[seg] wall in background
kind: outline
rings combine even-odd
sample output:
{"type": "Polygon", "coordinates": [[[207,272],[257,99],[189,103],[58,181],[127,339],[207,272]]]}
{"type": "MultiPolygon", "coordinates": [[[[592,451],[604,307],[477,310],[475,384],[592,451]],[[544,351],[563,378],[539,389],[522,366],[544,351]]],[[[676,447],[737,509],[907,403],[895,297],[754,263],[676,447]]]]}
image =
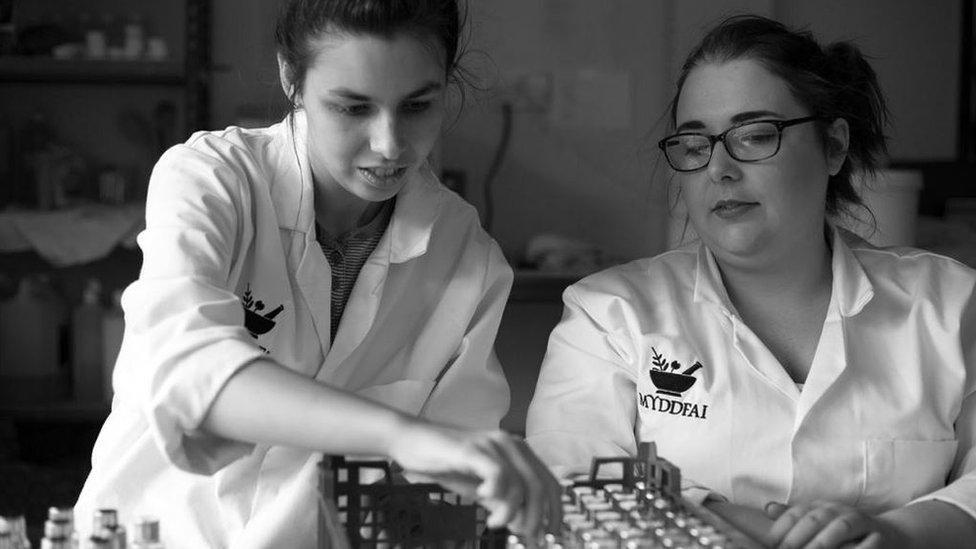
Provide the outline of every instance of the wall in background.
{"type": "MultiPolygon", "coordinates": [[[[790,24],[807,25],[824,40],[853,39],[871,56],[888,95],[893,116],[891,155],[895,160],[945,160],[954,157],[956,140],[960,1],[864,0],[854,3],[837,0],[616,0],[607,3],[584,0],[470,0],[471,51],[465,63],[488,90],[469,92],[463,113],[445,135],[441,153],[443,167],[463,170],[467,176],[466,197],[484,212],[483,185],[502,128],[501,101],[519,99],[513,88],[533,98],[549,97],[543,106],[517,102],[509,153],[494,183],[495,211],[493,233],[514,263],[520,259],[531,236],[541,233],[558,233],[592,242],[616,257],[629,258],[654,254],[664,249],[668,212],[664,166],[659,163],[655,143],[665,129],[664,114],[673,89],[674,76],[689,48],[700,38],[703,29],[729,14],[746,11],[774,16],[790,24]]],[[[227,68],[213,77],[213,126],[231,124],[244,113],[253,118],[275,119],[284,107],[274,64],[272,27],[277,3],[260,0],[215,0],[214,60],[227,68]]]]}
{"type": "Polygon", "coordinates": [[[798,25],[806,25],[824,41],[853,40],[869,56],[887,95],[892,116],[890,155],[896,161],[933,160],[951,160],[955,159],[957,140],[959,76],[962,7],[960,0],[938,0],[927,2],[908,0],[873,0],[853,2],[842,0],[776,0],[774,15],[783,20],[798,25]]]}

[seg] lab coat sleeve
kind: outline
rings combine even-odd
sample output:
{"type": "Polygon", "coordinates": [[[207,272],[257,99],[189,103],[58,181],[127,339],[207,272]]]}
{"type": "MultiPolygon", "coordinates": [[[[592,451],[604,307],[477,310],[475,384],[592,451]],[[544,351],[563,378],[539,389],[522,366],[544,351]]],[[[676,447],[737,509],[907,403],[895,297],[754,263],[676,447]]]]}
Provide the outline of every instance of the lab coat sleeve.
{"type": "MultiPolygon", "coordinates": [[[[636,410],[636,383],[629,338],[622,330],[616,329],[596,316],[600,312],[589,308],[576,285],[566,289],[563,295],[564,309],[561,321],[551,333],[534,395],[528,411],[526,432],[528,443],[557,476],[565,476],[588,471],[593,457],[636,456],[635,420],[636,410]]],[[[605,309],[613,310],[619,303],[605,309]]]]}
{"type": "MultiPolygon", "coordinates": [[[[497,244],[489,240],[486,246],[486,258],[480,298],[453,360],[443,369],[435,386],[420,415],[434,421],[475,429],[495,429],[509,408],[509,389],[499,361],[494,351],[494,342],[513,281],[512,271],[497,244]]],[[[487,235],[479,235],[487,240],[487,235]]]]}
{"type": "Polygon", "coordinates": [[[956,505],[976,521],[976,291],[971,291],[960,324],[960,342],[967,372],[965,394],[955,426],[956,437],[958,442],[957,454],[947,481],[947,486],[914,501],[939,500],[956,505]]]}
{"type": "Polygon", "coordinates": [[[113,381],[118,398],[141,408],[156,442],[173,465],[191,472],[209,474],[250,451],[251,445],[226,440],[201,433],[198,428],[223,385],[238,369],[264,354],[243,329],[243,312],[240,300],[230,289],[243,242],[251,237],[249,223],[243,221],[250,206],[242,174],[226,162],[182,144],[164,154],[155,167],[149,185],[146,210],[146,228],[137,238],[144,257],[139,279],[128,287],[122,298],[126,329],[113,381]]]}

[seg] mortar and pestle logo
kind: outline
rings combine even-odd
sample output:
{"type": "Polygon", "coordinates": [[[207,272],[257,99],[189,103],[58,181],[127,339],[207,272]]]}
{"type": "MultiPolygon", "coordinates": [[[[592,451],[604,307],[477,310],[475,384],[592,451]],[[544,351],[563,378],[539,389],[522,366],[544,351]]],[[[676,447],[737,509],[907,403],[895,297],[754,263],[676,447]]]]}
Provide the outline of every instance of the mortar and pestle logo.
{"type": "Polygon", "coordinates": [[[274,327],[276,323],[274,319],[279,313],[283,311],[284,306],[280,305],[274,309],[264,314],[259,314],[265,307],[264,303],[259,300],[255,301],[252,296],[249,285],[248,286],[242,297],[242,303],[244,310],[245,317],[244,321],[245,327],[253,338],[255,338],[268,332],[274,327]]]}
{"type": "Polygon", "coordinates": [[[681,397],[683,393],[692,387],[698,379],[691,375],[704,366],[698,360],[691,366],[681,372],[676,371],[682,366],[676,359],[669,364],[666,358],[652,347],[652,362],[654,366],[649,372],[650,378],[657,389],[657,393],[678,397],[681,397]]]}

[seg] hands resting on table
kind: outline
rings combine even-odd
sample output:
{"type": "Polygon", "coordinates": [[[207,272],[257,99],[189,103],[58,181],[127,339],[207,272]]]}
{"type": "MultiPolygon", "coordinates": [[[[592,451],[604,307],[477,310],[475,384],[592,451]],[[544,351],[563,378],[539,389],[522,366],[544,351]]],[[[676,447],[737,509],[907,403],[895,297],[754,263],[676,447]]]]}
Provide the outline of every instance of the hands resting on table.
{"type": "Polygon", "coordinates": [[[803,549],[854,548],[859,549],[976,546],[976,522],[956,506],[939,501],[924,501],[877,515],[873,515],[857,508],[833,501],[818,501],[790,506],[775,502],[768,503],[764,510],[725,502],[707,501],[706,507],[764,544],[779,549],[803,549]]]}

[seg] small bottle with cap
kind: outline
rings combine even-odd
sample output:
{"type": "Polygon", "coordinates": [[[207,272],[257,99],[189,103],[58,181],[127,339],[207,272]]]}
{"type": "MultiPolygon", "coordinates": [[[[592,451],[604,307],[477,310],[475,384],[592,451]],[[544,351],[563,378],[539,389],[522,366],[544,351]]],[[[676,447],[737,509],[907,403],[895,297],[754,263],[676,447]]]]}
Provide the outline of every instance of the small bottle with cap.
{"type": "Polygon", "coordinates": [[[13,545],[11,528],[9,522],[4,517],[0,517],[0,549],[13,549],[13,545]]]}
{"type": "Polygon", "coordinates": [[[57,521],[48,519],[45,523],[44,528],[44,536],[41,541],[40,549],[73,549],[71,534],[71,524],[65,521],[57,521]]]}
{"type": "Polygon", "coordinates": [[[93,530],[97,536],[103,536],[103,531],[107,531],[115,544],[111,547],[115,549],[126,549],[127,545],[126,529],[118,522],[118,512],[114,509],[106,508],[97,510],[94,517],[93,530]]]}
{"type": "Polygon", "coordinates": [[[151,516],[142,516],[135,521],[132,525],[132,532],[133,540],[130,549],[164,549],[164,545],[161,541],[159,520],[151,516]]]}
{"type": "Polygon", "coordinates": [[[32,545],[26,533],[26,521],[23,515],[14,516],[0,517],[0,521],[6,524],[6,531],[9,532],[9,547],[12,549],[31,549],[32,545]]]}

